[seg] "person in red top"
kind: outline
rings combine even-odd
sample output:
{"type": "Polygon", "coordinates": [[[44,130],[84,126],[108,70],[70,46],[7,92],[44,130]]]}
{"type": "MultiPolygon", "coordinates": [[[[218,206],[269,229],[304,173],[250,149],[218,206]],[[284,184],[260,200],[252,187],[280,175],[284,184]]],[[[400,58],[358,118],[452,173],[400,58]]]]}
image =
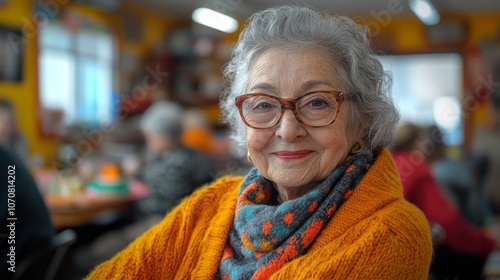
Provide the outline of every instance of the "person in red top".
{"type": "Polygon", "coordinates": [[[403,124],[396,130],[392,154],[400,175],[404,191],[405,198],[422,210],[430,222],[440,225],[445,230],[445,238],[442,244],[435,247],[435,255],[431,270],[432,274],[438,279],[480,279],[486,256],[496,248],[500,248],[500,243],[487,231],[469,224],[462,215],[459,209],[440,186],[432,174],[431,166],[427,159],[433,152],[434,148],[431,140],[426,137],[425,129],[412,124],[403,124]]]}

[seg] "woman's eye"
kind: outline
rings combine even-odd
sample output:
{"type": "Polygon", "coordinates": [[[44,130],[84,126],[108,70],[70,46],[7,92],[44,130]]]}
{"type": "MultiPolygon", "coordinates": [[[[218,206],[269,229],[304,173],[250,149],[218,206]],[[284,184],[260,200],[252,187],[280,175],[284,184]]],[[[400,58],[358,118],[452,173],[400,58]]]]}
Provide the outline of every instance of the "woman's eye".
{"type": "Polygon", "coordinates": [[[309,106],[316,108],[326,106],[329,104],[324,100],[320,99],[316,99],[314,100],[313,100],[309,102],[309,106]]]}
{"type": "Polygon", "coordinates": [[[272,105],[270,103],[266,102],[263,102],[256,104],[257,105],[253,108],[256,109],[271,109],[272,107],[272,105]]]}

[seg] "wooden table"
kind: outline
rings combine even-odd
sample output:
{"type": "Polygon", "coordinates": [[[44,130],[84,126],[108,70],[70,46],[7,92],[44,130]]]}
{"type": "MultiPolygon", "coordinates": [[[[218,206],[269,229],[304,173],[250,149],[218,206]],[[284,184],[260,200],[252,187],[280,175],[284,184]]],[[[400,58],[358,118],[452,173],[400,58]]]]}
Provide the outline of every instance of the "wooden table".
{"type": "Polygon", "coordinates": [[[49,209],[54,226],[58,229],[81,226],[88,224],[105,215],[122,213],[130,207],[134,201],[136,201],[148,194],[148,189],[146,185],[137,181],[133,181],[130,186],[131,190],[130,194],[126,195],[99,195],[86,193],[67,195],[45,194],[45,201],[49,209]]]}
{"type": "Polygon", "coordinates": [[[70,196],[52,195],[45,195],[45,201],[49,208],[53,224],[58,229],[80,226],[87,224],[100,217],[106,214],[113,213],[121,213],[129,207],[134,200],[130,197],[110,197],[94,198],[90,199],[85,197],[85,195],[74,195],[70,196]]]}

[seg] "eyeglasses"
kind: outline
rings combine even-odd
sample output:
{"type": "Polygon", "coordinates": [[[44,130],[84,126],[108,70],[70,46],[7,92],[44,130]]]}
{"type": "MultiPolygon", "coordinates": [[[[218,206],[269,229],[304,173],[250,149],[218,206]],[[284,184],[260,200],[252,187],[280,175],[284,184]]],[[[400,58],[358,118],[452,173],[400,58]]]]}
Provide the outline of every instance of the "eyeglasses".
{"type": "Polygon", "coordinates": [[[235,103],[239,110],[240,115],[244,123],[248,126],[255,129],[265,129],[274,127],[279,123],[284,113],[284,109],[291,109],[298,121],[302,124],[315,128],[327,126],[335,122],[343,102],[353,100],[354,96],[348,95],[344,93],[335,91],[317,91],[310,92],[296,98],[285,99],[261,93],[252,93],[243,95],[235,98],[235,103]]]}

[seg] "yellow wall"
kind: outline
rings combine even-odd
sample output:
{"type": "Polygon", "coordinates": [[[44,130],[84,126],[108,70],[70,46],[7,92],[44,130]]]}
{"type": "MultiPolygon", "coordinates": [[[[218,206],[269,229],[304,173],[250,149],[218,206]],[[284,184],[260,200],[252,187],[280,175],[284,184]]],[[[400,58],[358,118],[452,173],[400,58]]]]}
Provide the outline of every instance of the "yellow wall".
{"type": "Polygon", "coordinates": [[[473,44],[477,43],[485,39],[495,39],[498,41],[500,37],[500,12],[495,13],[488,13],[476,14],[465,17],[468,21],[469,26],[469,30],[468,43],[473,44]]]}
{"type": "MultiPolygon", "coordinates": [[[[117,13],[109,13],[88,7],[71,4],[57,6],[58,9],[69,8],[86,17],[99,21],[112,28],[116,34],[120,50],[132,52],[142,58],[156,43],[163,41],[168,28],[172,25],[171,21],[162,14],[146,11],[142,7],[131,5],[126,5],[117,13]],[[123,38],[121,31],[121,18],[126,13],[133,14],[143,21],[143,40],[139,42],[130,42],[123,38]]],[[[55,158],[58,144],[58,140],[41,135],[37,115],[39,103],[38,99],[37,62],[37,45],[36,38],[28,38],[25,49],[23,81],[18,83],[10,83],[0,82],[0,97],[10,99],[16,107],[19,126],[21,131],[28,138],[30,153],[40,155],[46,165],[55,158]]],[[[25,1],[7,1],[8,4],[0,9],[0,25],[22,29],[26,24],[26,19],[33,23],[34,0],[25,1]]],[[[68,0],[54,0],[55,3],[62,4],[69,2],[68,0]]]]}
{"type": "MultiPolygon", "coordinates": [[[[53,155],[56,149],[56,141],[52,139],[45,139],[40,136],[37,118],[38,103],[37,76],[37,70],[34,63],[37,58],[36,41],[35,37],[27,38],[25,48],[23,81],[18,83],[10,83],[0,82],[0,97],[10,99],[16,107],[18,120],[21,132],[25,135],[29,142],[29,149],[32,154],[40,154],[43,158],[47,159],[53,155]]],[[[27,21],[33,23],[32,3],[29,1],[8,1],[5,7],[0,8],[0,25],[22,29],[20,28],[28,26],[27,21]]]]}
{"type": "MultiPolygon", "coordinates": [[[[365,18],[365,20],[372,29],[372,31],[378,31],[378,35],[373,38],[374,47],[381,43],[379,41],[389,40],[394,51],[401,52],[419,52],[432,50],[434,46],[427,41],[426,36],[426,26],[419,21],[415,16],[408,16],[402,17],[394,16],[386,23],[383,21],[372,18],[365,18]]],[[[447,14],[441,15],[441,22],[456,20],[463,22],[466,30],[466,45],[476,45],[485,39],[498,39],[500,35],[500,12],[491,12],[487,13],[483,12],[469,15],[461,14],[447,14]]]]}
{"type": "Polygon", "coordinates": [[[88,6],[82,6],[72,5],[71,8],[80,14],[92,19],[106,23],[109,26],[113,27],[116,32],[116,35],[120,43],[120,49],[126,51],[131,52],[139,56],[143,56],[156,44],[161,42],[165,37],[169,29],[175,23],[164,14],[154,11],[147,10],[136,4],[125,4],[117,14],[111,14],[97,10],[88,6]],[[143,38],[140,42],[128,41],[123,37],[121,24],[124,15],[131,15],[140,19],[143,26],[143,38]]]}

